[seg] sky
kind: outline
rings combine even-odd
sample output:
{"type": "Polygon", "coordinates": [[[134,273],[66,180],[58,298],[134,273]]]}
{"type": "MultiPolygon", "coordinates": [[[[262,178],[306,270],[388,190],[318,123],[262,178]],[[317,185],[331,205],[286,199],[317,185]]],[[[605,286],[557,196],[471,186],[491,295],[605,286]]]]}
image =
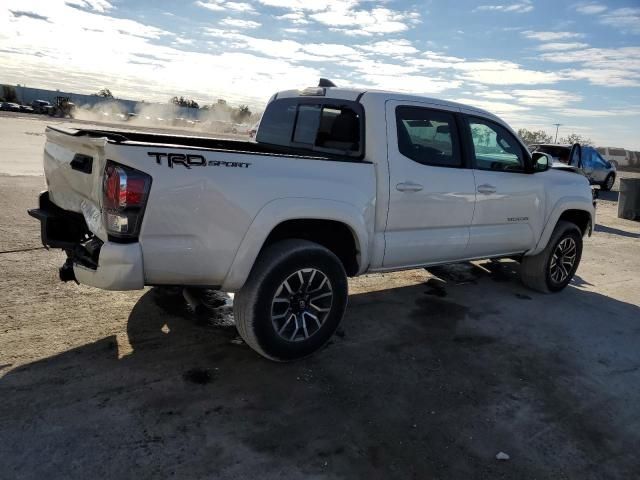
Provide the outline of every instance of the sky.
{"type": "Polygon", "coordinates": [[[339,86],[398,91],[457,101],[484,108],[508,121],[512,127],[555,132],[554,123],[561,123],[560,136],[574,132],[591,138],[599,145],[640,150],[640,0],[601,2],[579,2],[556,0],[413,1],[409,0],[182,0],[1,0],[0,15],[0,82],[92,94],[105,86],[119,98],[165,102],[174,95],[184,95],[203,104],[222,98],[233,104],[247,104],[259,110],[275,91],[316,85],[320,76],[332,79],[339,86]]]}

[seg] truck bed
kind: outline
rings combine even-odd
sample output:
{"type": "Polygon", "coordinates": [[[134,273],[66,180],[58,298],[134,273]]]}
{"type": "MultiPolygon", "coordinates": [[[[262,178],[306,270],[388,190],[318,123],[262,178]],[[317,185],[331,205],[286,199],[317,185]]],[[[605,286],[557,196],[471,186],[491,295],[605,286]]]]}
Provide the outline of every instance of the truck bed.
{"type": "Polygon", "coordinates": [[[216,138],[210,137],[172,134],[109,128],[86,126],[56,126],[47,126],[47,129],[72,136],[79,137],[106,138],[112,143],[128,145],[150,145],[177,148],[186,148],[190,150],[197,150],[216,151],[230,153],[252,153],[264,155],[291,156],[310,159],[341,161],[348,161],[353,162],[355,158],[318,154],[310,155],[307,151],[247,141],[216,138]]]}

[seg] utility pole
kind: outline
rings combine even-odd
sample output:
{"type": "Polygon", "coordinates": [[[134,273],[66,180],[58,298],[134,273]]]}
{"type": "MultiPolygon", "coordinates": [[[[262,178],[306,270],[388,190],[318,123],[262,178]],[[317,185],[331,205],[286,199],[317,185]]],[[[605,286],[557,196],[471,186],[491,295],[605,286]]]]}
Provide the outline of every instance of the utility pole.
{"type": "Polygon", "coordinates": [[[556,123],[552,125],[555,125],[556,127],[556,132],[554,144],[555,142],[557,145],[558,133],[559,127],[563,125],[559,123],[556,123]]]}

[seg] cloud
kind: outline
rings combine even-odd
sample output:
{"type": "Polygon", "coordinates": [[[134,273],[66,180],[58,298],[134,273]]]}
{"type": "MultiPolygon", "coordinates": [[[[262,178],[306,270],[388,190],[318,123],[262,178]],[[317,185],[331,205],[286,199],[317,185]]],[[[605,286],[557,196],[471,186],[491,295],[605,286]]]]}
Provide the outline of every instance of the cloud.
{"type": "Polygon", "coordinates": [[[640,34],[640,8],[634,7],[627,7],[610,10],[607,6],[595,3],[590,3],[586,4],[580,4],[576,7],[576,11],[583,14],[592,15],[598,15],[600,23],[614,28],[618,31],[625,33],[640,34]]]}
{"type": "Polygon", "coordinates": [[[583,118],[588,117],[592,118],[607,117],[632,116],[637,116],[640,111],[640,105],[634,108],[614,109],[597,109],[599,110],[580,108],[565,108],[554,110],[554,112],[560,115],[568,117],[578,117],[583,118]]]}
{"type": "Polygon", "coordinates": [[[365,7],[373,2],[369,0],[328,0],[324,2],[315,2],[304,0],[258,0],[261,4],[272,7],[277,7],[292,10],[292,12],[278,17],[280,19],[287,19],[295,22],[304,23],[311,20],[326,26],[331,30],[351,36],[369,36],[396,33],[405,31],[420,22],[420,14],[414,11],[402,11],[390,9],[385,6],[375,5],[371,8],[365,7]]]}
{"type": "Polygon", "coordinates": [[[306,30],[301,28],[294,27],[292,28],[283,28],[282,30],[283,32],[296,35],[297,34],[306,34],[307,32],[306,30]]]}
{"type": "MultiPolygon", "coordinates": [[[[260,105],[275,91],[315,84],[321,75],[319,69],[293,63],[284,59],[268,57],[261,53],[229,51],[216,45],[212,52],[190,50],[188,43],[191,37],[184,38],[150,25],[68,5],[63,0],[5,0],[0,9],[0,44],[8,47],[0,50],[1,81],[14,84],[28,82],[33,86],[85,93],[96,91],[106,85],[117,95],[126,98],[164,102],[173,95],[183,95],[205,102],[221,97],[233,102],[260,105]],[[9,13],[9,9],[35,13],[48,18],[50,23],[35,20],[25,16],[15,17],[9,13]]],[[[198,50],[206,46],[206,42],[198,41],[198,50]]]]}
{"type": "Polygon", "coordinates": [[[315,2],[307,0],[258,0],[258,2],[266,6],[283,8],[295,10],[315,10],[315,11],[324,9],[323,5],[327,3],[345,3],[350,4],[355,3],[350,1],[342,2],[315,2]]]}
{"type": "Polygon", "coordinates": [[[393,40],[386,40],[359,46],[363,50],[377,54],[384,55],[399,56],[418,53],[418,49],[415,48],[409,40],[403,39],[397,39],[393,40]]]}
{"type": "Polygon", "coordinates": [[[607,6],[595,3],[588,4],[580,4],[576,7],[576,11],[582,14],[592,15],[601,13],[607,10],[607,6]]]}
{"type": "Polygon", "coordinates": [[[562,75],[567,79],[580,80],[585,80],[595,85],[610,87],[629,87],[640,86],[640,47],[622,47],[620,48],[591,48],[569,51],[543,53],[539,58],[546,61],[557,63],[576,64],[582,67],[562,71],[562,75]]]}
{"type": "Polygon", "coordinates": [[[350,35],[355,35],[370,36],[376,34],[386,34],[402,32],[408,30],[412,23],[419,21],[419,14],[412,12],[400,12],[384,8],[374,8],[370,10],[358,10],[347,8],[339,7],[332,7],[325,11],[311,14],[309,17],[322,24],[329,26],[331,30],[344,32],[350,35]]]}
{"type": "Polygon", "coordinates": [[[105,0],[66,0],[66,5],[73,6],[104,13],[114,8],[113,6],[109,1],[105,0]]]}
{"type": "Polygon", "coordinates": [[[477,7],[473,10],[474,12],[481,11],[492,11],[503,12],[522,13],[526,13],[531,11],[535,8],[530,0],[524,0],[521,2],[509,4],[493,5],[482,5],[477,7]]]}
{"type": "Polygon", "coordinates": [[[562,79],[560,74],[553,72],[546,72],[526,69],[513,62],[496,60],[481,60],[479,61],[471,61],[454,64],[453,68],[463,72],[458,78],[470,81],[492,85],[523,85],[552,84],[562,79]]]}
{"type": "Polygon", "coordinates": [[[260,27],[261,23],[255,21],[233,18],[228,17],[218,22],[222,25],[239,28],[246,29],[254,29],[260,27]]]}
{"type": "Polygon", "coordinates": [[[527,106],[546,107],[552,106],[557,107],[562,107],[571,103],[579,102],[584,98],[580,95],[575,93],[560,90],[550,89],[518,89],[511,92],[517,99],[519,103],[527,106]]]}
{"type": "Polygon", "coordinates": [[[553,43],[546,43],[538,46],[536,50],[547,51],[560,51],[573,50],[588,47],[589,45],[585,43],[575,42],[555,42],[553,43]]]}
{"type": "Polygon", "coordinates": [[[341,58],[356,60],[361,58],[361,54],[355,49],[346,45],[326,43],[302,43],[288,39],[281,39],[275,40],[250,36],[242,33],[209,28],[204,32],[211,36],[220,38],[227,42],[227,49],[248,50],[253,51],[259,54],[292,62],[339,62],[341,58]]]}
{"type": "Polygon", "coordinates": [[[208,2],[201,1],[197,1],[196,0],[195,5],[205,8],[212,11],[223,11],[226,9],[223,5],[224,2],[220,0],[213,0],[211,1],[206,1],[208,2]]]}
{"type": "Polygon", "coordinates": [[[284,14],[276,17],[276,19],[289,21],[295,24],[303,25],[304,24],[309,24],[311,21],[307,20],[305,14],[302,12],[291,12],[293,13],[284,14]]]}
{"type": "Polygon", "coordinates": [[[231,1],[224,4],[228,9],[239,12],[250,13],[257,13],[252,5],[248,3],[244,2],[237,2],[231,1]]]}
{"type": "Polygon", "coordinates": [[[199,0],[194,3],[198,6],[213,11],[231,11],[243,13],[258,14],[254,8],[251,4],[244,2],[220,0],[213,0],[203,1],[199,0]]]}
{"type": "Polygon", "coordinates": [[[600,23],[609,26],[626,33],[640,34],[640,8],[619,8],[603,15],[600,20],[600,23]]]}
{"type": "Polygon", "coordinates": [[[559,32],[543,31],[535,31],[527,30],[522,32],[522,35],[529,39],[539,40],[544,42],[561,40],[584,37],[584,35],[580,33],[571,32],[563,31],[559,32]]]}
{"type": "Polygon", "coordinates": [[[9,10],[9,11],[13,16],[17,18],[22,17],[27,17],[36,20],[44,21],[49,22],[48,17],[39,14],[35,12],[24,11],[16,10],[9,10]]]}
{"type": "Polygon", "coordinates": [[[462,81],[453,80],[449,80],[442,78],[435,78],[430,76],[414,75],[397,75],[393,74],[387,75],[380,73],[366,73],[362,75],[361,80],[370,85],[371,88],[404,92],[415,94],[437,94],[447,90],[457,88],[462,85],[462,81]]]}

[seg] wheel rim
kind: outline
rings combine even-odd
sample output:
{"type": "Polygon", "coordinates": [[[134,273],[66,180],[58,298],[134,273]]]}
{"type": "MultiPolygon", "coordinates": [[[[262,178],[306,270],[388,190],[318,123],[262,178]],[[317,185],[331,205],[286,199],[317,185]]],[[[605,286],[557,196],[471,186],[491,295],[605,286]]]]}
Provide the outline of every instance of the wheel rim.
{"type": "Polygon", "coordinates": [[[552,281],[559,284],[564,282],[571,274],[577,258],[577,246],[575,240],[570,237],[566,237],[557,245],[550,263],[550,274],[552,281]]]}
{"type": "Polygon", "coordinates": [[[274,328],[279,337],[290,342],[297,342],[307,340],[316,334],[325,322],[330,312],[333,302],[333,291],[331,283],[327,276],[319,270],[312,268],[298,270],[286,278],[277,289],[272,302],[271,311],[271,320],[274,328]]]}
{"type": "Polygon", "coordinates": [[[606,183],[607,188],[610,189],[612,188],[614,183],[614,179],[613,176],[609,176],[606,183]]]}

